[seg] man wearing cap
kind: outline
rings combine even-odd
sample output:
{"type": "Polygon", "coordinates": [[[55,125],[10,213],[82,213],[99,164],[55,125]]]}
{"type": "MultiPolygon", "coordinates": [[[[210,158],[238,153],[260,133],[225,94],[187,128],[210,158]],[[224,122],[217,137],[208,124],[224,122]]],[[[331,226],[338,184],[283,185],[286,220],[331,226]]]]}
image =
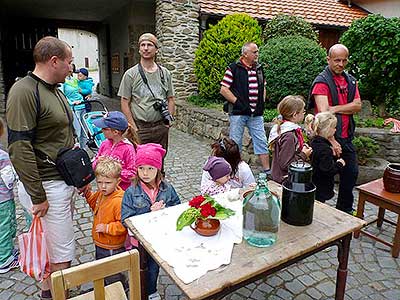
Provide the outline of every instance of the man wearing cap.
{"type": "Polygon", "coordinates": [[[155,62],[156,57],[159,47],[157,39],[152,33],[143,33],[139,39],[139,53],[141,57],[139,63],[126,71],[122,79],[119,89],[118,94],[121,98],[121,109],[127,118],[129,122],[137,132],[141,143],[157,143],[162,145],[165,150],[167,150],[168,144],[168,136],[170,124],[166,124],[165,120],[157,103],[164,101],[166,107],[172,116],[175,112],[175,101],[174,92],[171,75],[169,71],[155,62]]]}

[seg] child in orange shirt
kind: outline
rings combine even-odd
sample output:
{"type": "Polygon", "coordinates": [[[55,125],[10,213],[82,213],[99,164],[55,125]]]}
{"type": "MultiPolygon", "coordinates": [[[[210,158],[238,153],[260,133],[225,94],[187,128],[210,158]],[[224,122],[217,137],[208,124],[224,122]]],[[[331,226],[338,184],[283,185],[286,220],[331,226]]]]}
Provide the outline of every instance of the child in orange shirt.
{"type": "MultiPolygon", "coordinates": [[[[124,191],[118,186],[121,180],[120,177],[122,167],[118,161],[108,157],[101,157],[98,161],[95,171],[98,192],[93,193],[89,184],[84,192],[85,199],[93,211],[94,217],[92,231],[92,235],[95,245],[95,255],[97,259],[111,256],[125,251],[124,243],[127,235],[127,231],[121,222],[121,207],[124,191]]],[[[124,284],[124,279],[120,273],[106,278],[105,283],[110,284],[117,281],[122,281],[124,284]]]]}

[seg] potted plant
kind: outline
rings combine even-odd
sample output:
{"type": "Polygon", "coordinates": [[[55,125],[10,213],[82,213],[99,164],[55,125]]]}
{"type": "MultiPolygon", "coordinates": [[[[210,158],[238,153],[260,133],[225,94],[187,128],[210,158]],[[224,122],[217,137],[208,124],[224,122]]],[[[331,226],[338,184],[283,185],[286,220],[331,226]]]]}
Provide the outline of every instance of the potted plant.
{"type": "Polygon", "coordinates": [[[233,210],[224,207],[219,204],[213,197],[206,195],[200,195],[193,198],[189,203],[189,208],[187,209],[178,217],[176,227],[177,231],[182,230],[185,226],[189,226],[199,234],[201,235],[208,236],[215,235],[219,231],[220,225],[219,221],[227,218],[235,214],[233,210]],[[194,227],[192,227],[192,223],[196,223],[194,227]]]}

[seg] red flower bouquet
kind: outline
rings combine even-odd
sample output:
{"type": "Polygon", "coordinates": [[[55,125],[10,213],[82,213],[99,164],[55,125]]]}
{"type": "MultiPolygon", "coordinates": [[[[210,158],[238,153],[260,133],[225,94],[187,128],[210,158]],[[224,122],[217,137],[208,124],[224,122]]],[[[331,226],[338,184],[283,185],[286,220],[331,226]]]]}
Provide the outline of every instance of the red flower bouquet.
{"type": "Polygon", "coordinates": [[[215,199],[210,196],[206,195],[204,196],[200,195],[193,198],[189,203],[190,207],[183,212],[178,218],[176,227],[177,231],[183,230],[183,227],[190,225],[198,219],[215,219],[222,220],[227,218],[235,214],[235,212],[229,208],[225,208],[215,201],[215,199]]]}

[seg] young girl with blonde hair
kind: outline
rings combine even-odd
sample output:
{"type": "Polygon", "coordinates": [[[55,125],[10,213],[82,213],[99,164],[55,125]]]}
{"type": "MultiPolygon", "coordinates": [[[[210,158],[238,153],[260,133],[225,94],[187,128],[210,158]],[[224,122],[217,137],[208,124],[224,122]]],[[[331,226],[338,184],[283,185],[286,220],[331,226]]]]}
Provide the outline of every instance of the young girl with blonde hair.
{"type": "Polygon", "coordinates": [[[273,151],[272,170],[272,179],[281,184],[288,173],[288,167],[292,162],[300,159],[306,161],[309,157],[311,155],[312,149],[305,144],[301,128],[298,124],[302,122],[304,118],[305,109],[305,103],[303,97],[290,95],[285,97],[278,105],[277,107],[279,114],[275,121],[276,124],[271,129],[268,141],[270,147],[273,151]]]}
{"type": "Polygon", "coordinates": [[[334,175],[338,173],[345,165],[345,161],[341,158],[339,159],[335,158],[332,144],[328,140],[334,136],[336,130],[337,120],[333,114],[329,112],[322,112],[314,116],[310,114],[305,118],[305,125],[312,138],[310,144],[313,150],[311,158],[311,162],[313,167],[313,174],[312,178],[314,183],[316,186],[316,200],[323,202],[330,199],[334,196],[334,175]]]}

